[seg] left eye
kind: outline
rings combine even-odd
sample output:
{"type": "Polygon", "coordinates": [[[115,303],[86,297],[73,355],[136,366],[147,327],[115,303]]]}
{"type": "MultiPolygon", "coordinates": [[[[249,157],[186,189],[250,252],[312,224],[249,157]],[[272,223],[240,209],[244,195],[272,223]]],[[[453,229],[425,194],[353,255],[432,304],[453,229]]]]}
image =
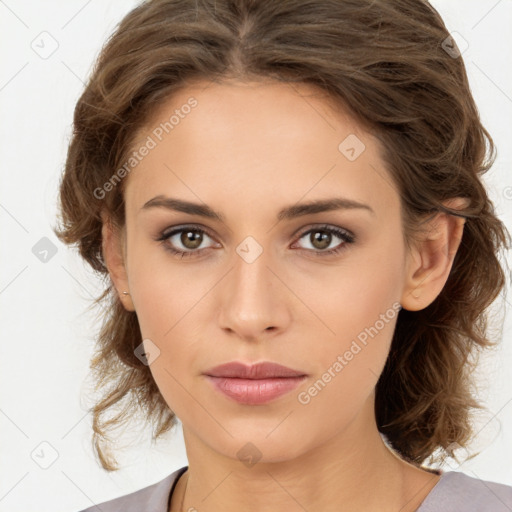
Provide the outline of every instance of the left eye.
{"type": "Polygon", "coordinates": [[[346,245],[354,242],[355,238],[352,234],[339,228],[328,226],[321,226],[309,230],[302,234],[299,239],[300,240],[306,237],[312,246],[312,249],[306,247],[306,250],[311,251],[318,255],[332,254],[338,252],[343,249],[346,245]],[[333,237],[341,240],[341,243],[339,243],[333,248],[326,250],[331,244],[333,240],[333,237]]]}

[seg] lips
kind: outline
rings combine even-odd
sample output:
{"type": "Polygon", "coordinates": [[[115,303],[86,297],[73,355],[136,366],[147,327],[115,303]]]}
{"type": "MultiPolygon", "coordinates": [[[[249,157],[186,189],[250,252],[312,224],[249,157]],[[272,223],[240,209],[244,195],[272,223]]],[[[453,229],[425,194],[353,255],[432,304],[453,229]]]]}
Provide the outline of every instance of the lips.
{"type": "Polygon", "coordinates": [[[251,365],[246,364],[234,361],[214,367],[204,372],[204,374],[213,377],[235,378],[244,379],[259,379],[282,378],[301,377],[306,375],[305,372],[292,369],[276,363],[268,362],[263,362],[251,365]]]}
{"type": "Polygon", "coordinates": [[[238,362],[230,362],[207,370],[204,374],[215,389],[231,400],[244,405],[264,405],[290,392],[302,383],[308,377],[304,372],[296,370],[272,362],[264,362],[253,365],[248,365],[238,362]]]}

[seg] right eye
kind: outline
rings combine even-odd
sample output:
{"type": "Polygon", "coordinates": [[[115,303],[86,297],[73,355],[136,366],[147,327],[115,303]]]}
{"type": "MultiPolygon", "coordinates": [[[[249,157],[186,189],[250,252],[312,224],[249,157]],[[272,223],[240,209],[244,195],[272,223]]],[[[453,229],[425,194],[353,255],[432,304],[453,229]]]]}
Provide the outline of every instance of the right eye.
{"type": "Polygon", "coordinates": [[[169,231],[168,229],[161,233],[157,240],[161,242],[166,250],[170,251],[173,255],[179,255],[183,258],[193,256],[210,247],[205,247],[201,248],[205,236],[211,238],[205,230],[194,226],[183,226],[174,228],[169,231]]]}

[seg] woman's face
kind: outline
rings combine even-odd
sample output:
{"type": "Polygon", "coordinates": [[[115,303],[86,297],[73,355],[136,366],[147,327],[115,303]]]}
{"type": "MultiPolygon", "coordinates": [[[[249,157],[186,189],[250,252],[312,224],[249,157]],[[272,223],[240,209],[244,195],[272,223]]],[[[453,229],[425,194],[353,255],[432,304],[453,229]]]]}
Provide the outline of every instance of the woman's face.
{"type": "Polygon", "coordinates": [[[375,386],[386,360],[404,291],[406,255],[402,232],[399,196],[379,156],[377,140],[306,84],[228,82],[221,84],[198,84],[183,90],[162,106],[147,128],[136,137],[137,164],[126,178],[126,267],[129,290],[149,359],[151,372],[166,402],[181,420],[186,437],[223,456],[240,459],[248,453],[262,462],[294,458],[335,438],[355,439],[376,428],[372,421],[375,386]],[[203,372],[231,360],[249,364],[264,361],[275,362],[307,374],[293,390],[260,404],[241,403],[221,392],[203,372]],[[221,219],[173,209],[166,198],[197,205],[201,210],[218,212],[221,219]],[[334,208],[307,208],[300,205],[338,201],[334,208]],[[343,200],[361,203],[361,207],[343,208],[343,200]],[[187,252],[182,258],[171,250],[187,252]],[[157,240],[180,228],[163,241],[157,240]]]}

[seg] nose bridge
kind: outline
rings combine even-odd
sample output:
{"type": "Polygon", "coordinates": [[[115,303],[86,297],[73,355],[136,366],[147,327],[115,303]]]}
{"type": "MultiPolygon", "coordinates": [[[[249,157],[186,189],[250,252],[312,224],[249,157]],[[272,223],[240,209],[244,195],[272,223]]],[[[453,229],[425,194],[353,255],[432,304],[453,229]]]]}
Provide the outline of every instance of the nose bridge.
{"type": "Polygon", "coordinates": [[[236,249],[236,255],[234,259],[234,270],[232,278],[235,292],[241,294],[240,298],[245,300],[248,298],[258,299],[265,298],[260,296],[268,286],[273,286],[269,282],[269,274],[271,274],[268,268],[271,264],[270,250],[262,246],[252,237],[247,237],[244,241],[239,244],[236,249]]]}
{"type": "Polygon", "coordinates": [[[281,329],[289,318],[286,304],[282,292],[279,288],[279,281],[271,270],[274,266],[271,250],[264,247],[254,237],[248,236],[235,249],[232,271],[227,275],[226,285],[223,289],[223,295],[221,299],[221,327],[237,332],[241,337],[258,338],[268,328],[281,329]]]}

